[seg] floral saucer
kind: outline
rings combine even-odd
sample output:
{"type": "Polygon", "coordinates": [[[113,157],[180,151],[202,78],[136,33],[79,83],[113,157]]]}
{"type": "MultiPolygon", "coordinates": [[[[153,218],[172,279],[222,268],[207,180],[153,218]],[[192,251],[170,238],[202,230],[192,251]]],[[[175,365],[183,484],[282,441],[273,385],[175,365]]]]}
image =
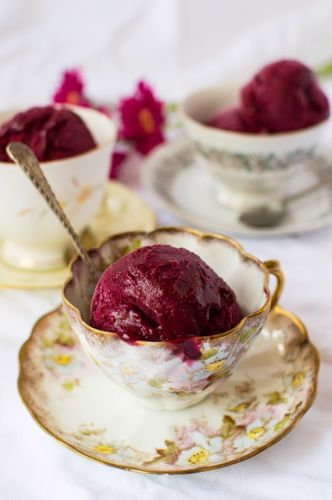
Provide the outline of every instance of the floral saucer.
{"type": "MultiPolygon", "coordinates": [[[[156,227],[156,218],[155,213],[151,210],[140,196],[120,183],[113,181],[108,181],[104,199],[98,212],[82,236],[82,240],[86,248],[90,248],[98,245],[109,236],[117,233],[138,230],[150,231],[156,227]]],[[[61,286],[69,274],[68,267],[42,271],[25,270],[13,267],[0,260],[0,288],[35,289],[57,288],[61,286]]],[[[1,241],[0,243],[0,254],[1,252],[1,241]]],[[[71,256],[67,256],[69,261],[71,256]]]]}
{"type": "Polygon", "coordinates": [[[293,183],[288,183],[286,196],[291,196],[302,191],[302,196],[287,202],[288,215],[278,225],[272,228],[251,228],[240,222],[237,211],[231,207],[221,203],[218,199],[222,198],[222,189],[220,184],[209,170],[200,164],[194,157],[193,148],[187,138],[160,147],[149,157],[142,170],[143,181],[146,189],[167,209],[179,219],[192,227],[197,227],[201,230],[235,234],[245,236],[261,237],[300,233],[324,227],[332,223],[332,182],[322,182],[327,178],[332,179],[332,170],[331,161],[324,154],[313,161],[310,168],[305,168],[293,183]],[[314,190],[310,188],[320,182],[320,187],[314,190]]]}
{"type": "MultiPolygon", "coordinates": [[[[44,316],[36,323],[29,338],[21,348],[18,387],[22,400],[37,423],[55,439],[77,453],[101,463],[137,472],[177,474],[204,471],[236,463],[251,457],[271,446],[291,431],[312,404],[316,391],[319,358],[316,349],[309,341],[305,327],[296,316],[277,306],[269,318],[267,324],[234,374],[219,390],[197,405],[184,410],[172,411],[149,410],[139,405],[134,398],[111,383],[83,352],[79,342],[69,327],[60,307],[44,316]]],[[[124,364],[123,371],[129,369],[124,364]]]]}

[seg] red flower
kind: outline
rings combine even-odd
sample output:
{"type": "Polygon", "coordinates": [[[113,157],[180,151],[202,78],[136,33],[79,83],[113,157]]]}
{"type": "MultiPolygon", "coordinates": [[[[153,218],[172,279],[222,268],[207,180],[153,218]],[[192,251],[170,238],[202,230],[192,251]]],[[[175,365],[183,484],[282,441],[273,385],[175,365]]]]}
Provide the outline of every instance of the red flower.
{"type": "Polygon", "coordinates": [[[163,131],[163,127],[165,120],[163,103],[155,97],[151,88],[145,82],[140,81],[137,86],[133,96],[121,100],[119,106],[119,111],[121,123],[120,134],[121,138],[132,141],[136,149],[144,155],[153,149],[157,145],[165,141],[163,131]]]}
{"type": "Polygon", "coordinates": [[[81,74],[79,70],[75,69],[64,71],[59,87],[56,90],[53,96],[53,102],[58,103],[66,103],[88,107],[92,107],[90,100],[86,96],[84,92],[84,82],[81,74]]]}

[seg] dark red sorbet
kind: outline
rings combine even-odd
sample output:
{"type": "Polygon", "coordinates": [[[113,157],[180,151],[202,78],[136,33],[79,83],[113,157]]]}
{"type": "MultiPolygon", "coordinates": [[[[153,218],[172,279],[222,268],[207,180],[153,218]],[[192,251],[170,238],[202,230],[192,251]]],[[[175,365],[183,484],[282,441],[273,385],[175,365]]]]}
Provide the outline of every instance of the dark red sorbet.
{"type": "MultiPolygon", "coordinates": [[[[242,318],[242,314],[233,291],[212,269],[195,254],[185,249],[172,247],[168,245],[155,245],[141,248],[121,258],[108,267],[99,279],[95,289],[91,304],[90,315],[92,326],[104,331],[115,332],[124,340],[130,341],[143,340],[153,341],[176,340],[224,332],[234,327],[242,318]]],[[[188,357],[194,357],[191,352],[188,357]]],[[[188,350],[193,348],[188,345],[188,350]]]]}
{"type": "Polygon", "coordinates": [[[263,67],[241,90],[239,104],[234,107],[217,110],[207,123],[209,126],[225,130],[244,133],[272,134],[300,130],[317,124],[327,119],[330,113],[329,103],[312,70],[297,60],[279,60],[263,67]]]}
{"type": "Polygon", "coordinates": [[[8,143],[15,141],[22,142],[27,145],[32,149],[39,161],[47,161],[66,158],[86,152],[96,147],[96,143],[91,133],[81,118],[69,109],[62,108],[58,109],[51,106],[34,107],[16,115],[0,127],[0,161],[9,162],[11,161],[7,155],[6,150],[8,143]]]}
{"type": "Polygon", "coordinates": [[[256,121],[254,117],[249,116],[245,113],[238,107],[227,108],[227,109],[218,111],[210,120],[208,123],[209,126],[225,130],[238,132],[249,133],[259,133],[264,131],[262,125],[256,121]]]}
{"type": "Polygon", "coordinates": [[[259,71],[249,83],[242,88],[241,95],[241,109],[256,122],[263,124],[270,133],[284,132],[302,129],[316,124],[328,118],[329,114],[329,103],[314,74],[307,66],[295,60],[280,60],[266,66],[259,71]]]}

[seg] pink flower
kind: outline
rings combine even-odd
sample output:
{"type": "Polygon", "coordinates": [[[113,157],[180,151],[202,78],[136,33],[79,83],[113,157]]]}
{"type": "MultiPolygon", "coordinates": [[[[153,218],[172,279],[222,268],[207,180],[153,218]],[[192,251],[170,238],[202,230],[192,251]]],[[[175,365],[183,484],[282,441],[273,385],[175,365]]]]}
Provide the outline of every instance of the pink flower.
{"type": "Polygon", "coordinates": [[[259,405],[255,407],[250,411],[246,412],[241,419],[241,415],[237,420],[237,425],[247,426],[256,420],[264,418],[276,418],[278,415],[278,410],[277,406],[271,406],[263,404],[259,404],[259,405]]]}
{"type": "Polygon", "coordinates": [[[180,449],[186,449],[191,447],[195,444],[194,437],[194,433],[198,433],[204,436],[209,437],[215,436],[218,434],[210,428],[207,422],[198,420],[199,419],[194,419],[189,426],[180,426],[175,429],[175,441],[180,449]]]}
{"type": "Polygon", "coordinates": [[[86,96],[84,92],[84,82],[80,71],[76,69],[73,69],[64,71],[60,84],[56,90],[53,96],[53,102],[58,103],[66,103],[78,105],[88,107],[92,106],[90,100],[86,96]]]}
{"type": "Polygon", "coordinates": [[[186,428],[185,426],[181,426],[175,430],[175,441],[177,445],[180,449],[186,449],[191,447],[194,446],[194,443],[190,429],[186,428]]]}
{"type": "Polygon", "coordinates": [[[109,116],[111,114],[109,109],[104,105],[95,104],[91,99],[89,99],[85,93],[85,84],[81,73],[78,69],[64,70],[61,81],[53,96],[53,102],[58,103],[65,103],[77,105],[84,107],[89,107],[97,110],[109,116]]]}
{"type": "Polygon", "coordinates": [[[121,124],[120,133],[122,138],[132,141],[136,150],[145,155],[151,151],[156,146],[164,141],[163,127],[165,120],[163,103],[155,97],[151,87],[141,80],[137,85],[135,92],[133,96],[121,100],[119,106],[119,112],[121,124]]]}
{"type": "Polygon", "coordinates": [[[173,382],[172,386],[174,390],[183,391],[195,391],[204,389],[209,383],[210,382],[206,379],[201,379],[203,380],[198,380],[194,381],[194,380],[181,381],[173,382]]]}

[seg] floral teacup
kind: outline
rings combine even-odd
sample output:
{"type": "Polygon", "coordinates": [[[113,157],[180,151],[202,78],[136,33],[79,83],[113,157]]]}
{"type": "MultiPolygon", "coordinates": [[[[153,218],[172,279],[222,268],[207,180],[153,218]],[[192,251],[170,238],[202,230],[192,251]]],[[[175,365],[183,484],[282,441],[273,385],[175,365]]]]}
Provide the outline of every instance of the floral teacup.
{"type": "Polygon", "coordinates": [[[181,409],[192,405],[200,401],[228,378],[263,327],[269,312],[277,304],[283,285],[283,276],[277,261],[262,262],[245,252],[237,242],[223,235],[205,234],[191,229],[171,228],[160,228],[150,233],[139,232],[126,233],[111,237],[98,248],[89,253],[100,272],[121,256],[139,247],[156,244],[167,244],[177,247],[183,247],[197,254],[221,276],[234,290],[241,308],[245,315],[241,322],[231,330],[213,335],[194,337],[181,341],[151,342],[147,341],[125,342],[117,334],[97,330],[89,325],[89,312],[91,299],[95,286],[83,261],[78,256],[71,265],[72,275],[65,284],[63,290],[63,303],[70,325],[80,338],[83,347],[98,367],[115,383],[129,390],[145,405],[159,409],[181,409]],[[271,295],[268,285],[270,272],[275,275],[277,282],[276,291],[271,295]]]}
{"type": "MultiPolygon", "coordinates": [[[[30,181],[21,171],[20,167],[12,163],[0,162],[0,224],[1,258],[12,266],[39,270],[55,268],[65,265],[65,253],[70,244],[70,240],[65,230],[30,181]]],[[[109,171],[110,155],[115,139],[115,125],[111,119],[99,111],[75,106],[67,106],[83,119],[98,145],[90,151],[64,159],[42,162],[41,166],[52,188],[77,232],[82,232],[94,216],[101,203],[109,171]]],[[[2,112],[0,116],[0,123],[12,118],[13,112],[2,112]]]]}
{"type": "Polygon", "coordinates": [[[220,182],[219,201],[239,211],[270,203],[272,198],[277,199],[285,195],[285,187],[302,169],[316,158],[315,152],[318,142],[326,121],[304,129],[285,133],[265,134],[242,133],[219,129],[205,125],[209,119],[218,109],[235,104],[239,90],[235,87],[219,86],[201,90],[188,96],[182,103],[182,116],[185,128],[189,137],[194,143],[199,159],[216,177],[220,182]]]}

